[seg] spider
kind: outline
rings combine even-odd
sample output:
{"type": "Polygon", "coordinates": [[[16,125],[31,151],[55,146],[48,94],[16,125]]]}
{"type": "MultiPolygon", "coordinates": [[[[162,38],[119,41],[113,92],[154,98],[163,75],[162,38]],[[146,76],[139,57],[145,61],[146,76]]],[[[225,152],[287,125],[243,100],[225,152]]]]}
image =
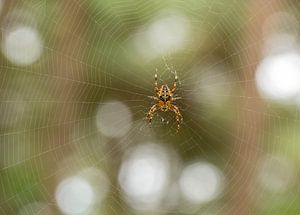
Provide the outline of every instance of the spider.
{"type": "Polygon", "coordinates": [[[157,102],[150,109],[146,117],[148,121],[150,126],[151,126],[153,116],[156,111],[160,110],[164,112],[168,111],[169,110],[174,112],[176,116],[177,126],[177,131],[178,131],[183,120],[183,118],[178,107],[173,103],[175,101],[181,99],[181,97],[174,97],[174,93],[176,89],[178,78],[176,74],[175,77],[175,81],[174,81],[172,89],[169,88],[167,84],[163,84],[159,89],[158,85],[157,74],[155,74],[155,81],[154,83],[155,87],[154,89],[156,93],[156,96],[147,96],[150,98],[155,100],[157,102]]]}

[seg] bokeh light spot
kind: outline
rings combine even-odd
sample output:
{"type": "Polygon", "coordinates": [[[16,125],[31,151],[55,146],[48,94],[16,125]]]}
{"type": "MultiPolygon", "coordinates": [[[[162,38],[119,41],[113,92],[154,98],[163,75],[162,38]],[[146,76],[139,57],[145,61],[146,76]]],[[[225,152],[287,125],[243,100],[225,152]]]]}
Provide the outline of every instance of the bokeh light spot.
{"type": "Polygon", "coordinates": [[[172,12],[167,14],[162,13],[158,18],[151,23],[149,25],[146,29],[141,29],[139,33],[135,36],[135,46],[139,54],[146,58],[151,59],[165,54],[171,51],[176,51],[180,49],[185,46],[189,36],[190,30],[190,24],[188,18],[182,14],[172,12]]]}
{"type": "Polygon", "coordinates": [[[123,103],[118,101],[112,101],[101,106],[97,114],[97,126],[100,131],[105,135],[109,137],[121,137],[127,133],[130,129],[132,126],[132,116],[131,112],[127,106],[123,103]]]}
{"type": "Polygon", "coordinates": [[[158,52],[164,53],[173,49],[177,49],[181,47],[183,43],[184,43],[188,33],[189,27],[187,20],[187,18],[181,15],[177,15],[173,14],[175,15],[170,15],[162,18],[154,22],[149,28],[147,32],[148,39],[150,43],[152,48],[156,50],[158,52]]]}
{"type": "Polygon", "coordinates": [[[216,198],[222,189],[222,175],[219,169],[209,163],[203,162],[199,162],[188,165],[184,168],[181,175],[179,182],[180,188],[183,195],[187,200],[193,203],[205,203],[210,201],[216,198]]]}
{"type": "Polygon", "coordinates": [[[275,100],[286,101],[292,99],[300,93],[300,57],[299,53],[295,52],[288,52],[276,55],[267,57],[262,61],[257,70],[256,79],[257,85],[262,94],[267,97],[275,100]]]}
{"type": "Polygon", "coordinates": [[[21,26],[5,32],[4,38],[2,44],[2,51],[5,56],[13,63],[19,65],[29,65],[33,63],[38,60],[42,53],[42,42],[38,33],[35,29],[27,26],[21,26]]]}
{"type": "Polygon", "coordinates": [[[94,202],[94,198],[95,198],[93,189],[89,183],[87,181],[80,177],[74,177],[76,176],[65,179],[58,186],[56,190],[56,200],[60,209],[65,213],[68,214],[86,214],[88,210],[90,210],[94,202]]]}
{"type": "Polygon", "coordinates": [[[283,192],[285,191],[292,185],[295,178],[295,168],[293,163],[288,159],[284,157],[276,156],[272,155],[270,156],[266,156],[262,161],[259,170],[258,176],[258,180],[261,186],[267,190],[273,192],[283,192]]]}
{"type": "Polygon", "coordinates": [[[154,208],[158,206],[159,202],[163,195],[163,191],[168,182],[169,166],[168,157],[164,149],[158,145],[148,143],[138,147],[130,154],[129,158],[125,160],[122,164],[119,174],[119,182],[126,195],[130,198],[128,200],[133,207],[140,208],[154,208]]]}

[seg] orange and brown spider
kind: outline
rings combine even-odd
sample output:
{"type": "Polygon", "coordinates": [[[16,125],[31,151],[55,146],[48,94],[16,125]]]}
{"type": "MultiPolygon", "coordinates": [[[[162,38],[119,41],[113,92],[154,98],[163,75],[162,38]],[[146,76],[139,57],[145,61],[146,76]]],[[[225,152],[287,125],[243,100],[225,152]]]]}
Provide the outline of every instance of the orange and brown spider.
{"type": "Polygon", "coordinates": [[[178,107],[174,104],[174,101],[181,99],[181,97],[174,97],[174,93],[176,89],[178,79],[177,75],[175,75],[175,79],[172,90],[169,88],[167,84],[163,84],[159,89],[158,87],[157,74],[155,74],[155,87],[154,89],[156,93],[156,96],[148,96],[149,98],[154,99],[157,103],[152,106],[149,111],[147,115],[147,119],[151,127],[151,125],[152,119],[154,115],[154,113],[158,110],[165,112],[169,110],[174,112],[176,116],[176,120],[178,124],[178,126],[177,131],[178,131],[183,120],[183,118],[178,107]]]}

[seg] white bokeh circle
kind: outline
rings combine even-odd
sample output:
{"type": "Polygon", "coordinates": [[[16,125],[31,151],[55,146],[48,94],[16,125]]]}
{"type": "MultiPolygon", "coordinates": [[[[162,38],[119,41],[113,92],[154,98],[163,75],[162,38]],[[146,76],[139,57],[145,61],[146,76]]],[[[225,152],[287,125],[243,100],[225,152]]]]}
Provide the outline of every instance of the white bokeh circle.
{"type": "Polygon", "coordinates": [[[280,101],[288,101],[295,98],[300,92],[300,54],[294,51],[290,51],[275,55],[267,56],[260,64],[257,69],[256,78],[257,85],[259,89],[263,96],[267,97],[268,99],[272,99],[280,101]]]}
{"type": "Polygon", "coordinates": [[[124,103],[117,101],[111,101],[100,106],[96,116],[97,124],[97,128],[105,135],[109,137],[117,137],[115,138],[121,137],[127,133],[130,129],[132,125],[132,114],[128,107],[124,103]]]}
{"type": "Polygon", "coordinates": [[[132,151],[128,158],[124,160],[121,166],[118,178],[120,186],[121,186],[128,199],[127,199],[132,206],[138,208],[153,208],[157,207],[160,201],[163,196],[163,192],[168,182],[169,170],[168,154],[166,152],[162,147],[156,144],[150,143],[146,143],[139,146],[132,151]]]}
{"type": "Polygon", "coordinates": [[[196,162],[189,165],[184,168],[181,174],[179,181],[179,186],[182,193],[185,198],[189,201],[193,203],[206,203],[213,200],[221,193],[223,184],[223,178],[222,174],[218,168],[211,164],[206,162],[196,162]]]}
{"type": "Polygon", "coordinates": [[[61,211],[67,214],[87,214],[87,213],[91,208],[94,203],[95,199],[95,195],[92,187],[87,181],[80,177],[73,176],[65,179],[59,184],[56,190],[55,197],[56,197],[56,201],[61,211]]]}
{"type": "Polygon", "coordinates": [[[42,53],[43,48],[42,47],[42,41],[39,34],[36,29],[32,28],[28,26],[20,26],[9,30],[5,32],[4,37],[2,43],[2,51],[9,61],[14,64],[24,66],[29,65],[37,61],[40,57],[42,53]]]}

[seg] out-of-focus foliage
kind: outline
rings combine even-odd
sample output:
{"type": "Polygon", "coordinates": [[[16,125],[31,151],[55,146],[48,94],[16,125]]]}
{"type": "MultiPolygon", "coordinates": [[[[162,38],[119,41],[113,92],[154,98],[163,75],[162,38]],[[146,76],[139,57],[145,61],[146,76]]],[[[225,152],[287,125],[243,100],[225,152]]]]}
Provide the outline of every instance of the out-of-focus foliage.
{"type": "Polygon", "coordinates": [[[60,1],[36,0],[8,1],[0,0],[1,15],[0,100],[0,214],[157,214],[238,214],[236,205],[246,206],[252,214],[292,215],[300,212],[300,201],[297,181],[299,177],[299,111],[300,86],[298,5],[293,1],[267,1],[203,0],[173,1],[97,0],[66,0],[60,1]],[[179,80],[175,94],[183,98],[176,103],[183,115],[184,120],[180,130],[176,133],[177,123],[174,113],[157,111],[150,128],[145,117],[153,103],[147,96],[154,96],[154,76],[156,72],[159,78],[159,86],[164,83],[171,87],[177,73],[179,80]]]}

